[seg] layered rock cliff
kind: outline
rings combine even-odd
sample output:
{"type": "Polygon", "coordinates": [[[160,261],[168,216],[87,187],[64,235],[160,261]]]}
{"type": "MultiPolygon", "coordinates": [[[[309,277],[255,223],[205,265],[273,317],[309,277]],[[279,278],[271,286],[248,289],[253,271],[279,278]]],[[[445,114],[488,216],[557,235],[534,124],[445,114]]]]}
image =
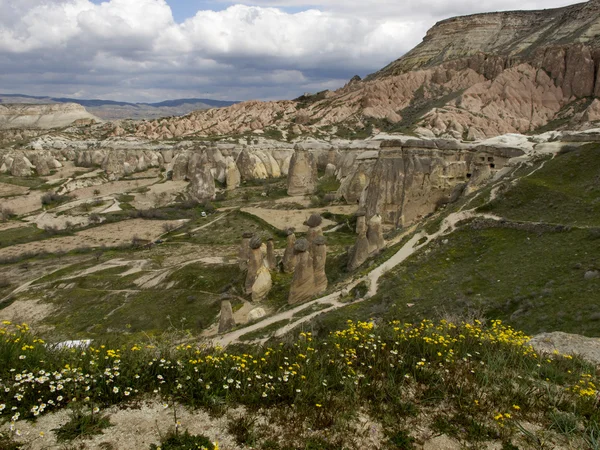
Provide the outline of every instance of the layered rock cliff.
{"type": "Polygon", "coordinates": [[[114,127],[111,133],[116,136],[133,135],[153,139],[163,139],[183,136],[274,132],[288,138],[303,134],[336,135],[368,135],[377,130],[392,131],[416,131],[431,135],[471,140],[507,133],[529,133],[537,130],[564,127],[583,129],[591,127],[600,120],[600,102],[594,100],[600,93],[600,1],[593,1],[552,10],[482,14],[453,18],[438,23],[428,32],[423,42],[403,57],[362,81],[356,77],[341,89],[301,97],[295,101],[267,102],[250,101],[226,108],[195,112],[187,116],[114,127]]]}
{"type": "Polygon", "coordinates": [[[65,127],[74,124],[80,124],[100,122],[100,119],[86,111],[84,107],[78,104],[72,103],[66,103],[64,104],[0,104],[0,129],[47,129],[65,127]]]}

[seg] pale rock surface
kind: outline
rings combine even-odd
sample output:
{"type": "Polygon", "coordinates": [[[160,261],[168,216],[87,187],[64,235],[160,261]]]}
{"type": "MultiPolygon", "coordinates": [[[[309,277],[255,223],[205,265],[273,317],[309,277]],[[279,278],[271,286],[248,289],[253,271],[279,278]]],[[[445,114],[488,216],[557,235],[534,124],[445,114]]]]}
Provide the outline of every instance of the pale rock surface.
{"type": "Polygon", "coordinates": [[[272,279],[269,271],[266,266],[265,267],[262,249],[262,242],[260,238],[255,236],[250,241],[249,245],[250,249],[248,265],[248,270],[245,283],[245,289],[246,293],[251,295],[253,301],[259,301],[265,298],[272,286],[272,279]]]}
{"type": "Polygon", "coordinates": [[[297,260],[288,300],[288,304],[294,304],[301,303],[310,299],[315,293],[315,281],[312,255],[309,250],[310,245],[306,239],[302,238],[296,241],[294,248],[297,260]]]}
{"type": "Polygon", "coordinates": [[[219,325],[218,332],[223,333],[228,331],[234,328],[237,325],[233,316],[233,312],[231,302],[228,300],[223,300],[221,303],[221,309],[219,325]]]}
{"type": "Polygon", "coordinates": [[[591,338],[579,335],[560,332],[551,332],[537,335],[532,338],[529,343],[539,352],[543,352],[552,353],[556,351],[561,354],[579,355],[585,359],[600,365],[600,338],[591,338]]]}
{"type": "Polygon", "coordinates": [[[298,147],[295,151],[291,159],[288,174],[288,187],[287,192],[289,196],[305,195],[314,193],[317,181],[317,166],[314,156],[310,152],[298,147]]]}
{"type": "Polygon", "coordinates": [[[293,273],[296,265],[296,256],[294,248],[296,241],[296,237],[293,229],[287,229],[287,237],[286,248],[283,257],[282,264],[284,273],[293,273]]]}
{"type": "Polygon", "coordinates": [[[325,270],[327,249],[326,240],[323,236],[318,236],[313,243],[313,260],[314,284],[315,294],[323,293],[327,288],[328,282],[325,270]]]}

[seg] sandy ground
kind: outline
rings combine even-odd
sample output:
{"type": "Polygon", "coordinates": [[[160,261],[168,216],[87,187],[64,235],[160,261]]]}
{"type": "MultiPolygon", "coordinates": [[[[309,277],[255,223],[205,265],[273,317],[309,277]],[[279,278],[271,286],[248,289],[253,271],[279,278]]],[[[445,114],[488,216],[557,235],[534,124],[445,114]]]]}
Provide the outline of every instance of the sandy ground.
{"type": "Polygon", "coordinates": [[[100,226],[79,232],[72,236],[63,236],[40,241],[17,245],[0,249],[0,257],[11,257],[30,252],[47,252],[52,253],[60,251],[67,251],[82,247],[118,246],[131,243],[132,238],[136,236],[142,239],[154,240],[164,233],[164,223],[179,225],[182,221],[166,221],[134,219],[100,226]]]}
{"type": "MultiPolygon", "coordinates": [[[[299,232],[306,232],[308,228],[304,223],[312,214],[316,213],[321,214],[328,211],[332,213],[349,215],[355,212],[357,208],[356,205],[341,205],[339,206],[332,206],[324,208],[319,208],[300,210],[281,210],[251,207],[242,208],[241,211],[254,215],[265,221],[271,225],[281,230],[285,230],[286,228],[293,227],[299,232]]],[[[329,226],[335,225],[335,222],[327,219],[323,219],[322,227],[325,228],[329,226]]]]}
{"type": "Polygon", "coordinates": [[[102,172],[100,169],[94,170],[90,168],[80,167],[76,167],[73,161],[60,161],[63,167],[56,169],[56,173],[44,178],[46,178],[51,181],[72,178],[76,172],[89,172],[77,178],[88,176],[93,172],[102,172]]]}
{"type": "Polygon", "coordinates": [[[79,199],[84,199],[115,194],[125,193],[135,189],[150,185],[156,182],[156,179],[140,179],[138,180],[132,180],[110,181],[101,185],[92,186],[75,190],[69,193],[70,195],[74,195],[79,199]],[[94,191],[99,190],[99,194],[95,195],[94,191]]]}
{"type": "Polygon", "coordinates": [[[145,193],[140,193],[135,195],[135,200],[131,204],[137,209],[147,209],[165,205],[173,201],[173,200],[177,194],[184,191],[189,183],[185,181],[165,181],[167,182],[155,184],[149,187],[149,191],[145,193]]]}
{"type": "Polygon", "coordinates": [[[38,191],[32,191],[27,194],[7,199],[2,199],[2,206],[11,209],[14,213],[18,215],[22,215],[30,213],[37,210],[41,209],[41,198],[45,193],[38,191]]]}
{"type": "Polygon", "coordinates": [[[10,221],[4,223],[0,222],[0,231],[27,226],[30,224],[22,222],[14,221],[10,221]]]}
{"type": "Polygon", "coordinates": [[[0,320],[7,320],[16,323],[26,323],[30,325],[34,324],[42,320],[52,312],[54,308],[52,304],[45,303],[41,300],[17,300],[5,308],[0,310],[0,320]]]}
{"type": "MultiPolygon", "coordinates": [[[[108,415],[113,426],[105,429],[103,434],[94,436],[88,439],[77,439],[68,444],[74,444],[73,448],[84,449],[104,449],[109,448],[121,450],[129,450],[148,449],[151,443],[159,444],[160,435],[164,435],[175,426],[173,410],[173,405],[165,408],[163,402],[156,399],[130,405],[129,407],[112,407],[103,411],[108,415]]],[[[234,450],[239,449],[233,438],[227,431],[227,415],[213,419],[208,413],[201,410],[191,411],[176,403],[178,421],[180,421],[182,430],[188,429],[191,434],[202,434],[214,442],[218,442],[221,450],[234,450]]],[[[27,448],[33,450],[66,449],[65,443],[57,443],[53,430],[69,421],[68,411],[62,410],[56,413],[51,413],[41,417],[35,422],[18,421],[15,428],[21,433],[20,440],[28,444],[27,448]],[[40,437],[40,432],[44,433],[44,437],[40,437]]],[[[9,427],[5,424],[2,429],[9,427]]]]}
{"type": "Polygon", "coordinates": [[[13,196],[22,195],[27,194],[28,188],[0,182],[0,197],[6,197],[13,196]]]}

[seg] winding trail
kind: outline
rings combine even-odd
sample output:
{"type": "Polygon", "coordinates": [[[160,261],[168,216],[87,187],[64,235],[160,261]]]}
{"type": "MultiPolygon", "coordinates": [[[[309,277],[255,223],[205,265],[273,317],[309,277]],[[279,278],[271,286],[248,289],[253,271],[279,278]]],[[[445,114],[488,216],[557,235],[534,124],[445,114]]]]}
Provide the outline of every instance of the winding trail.
{"type": "MultiPolygon", "coordinates": [[[[286,320],[291,321],[275,331],[272,335],[279,337],[284,335],[301,324],[308,322],[320,314],[330,312],[351,304],[356,304],[372,297],[377,294],[380,279],[383,275],[402,263],[417,251],[421,249],[440,237],[447,235],[455,231],[458,223],[464,220],[475,218],[481,218],[499,221],[504,220],[501,216],[474,212],[478,207],[462,210],[481,194],[477,193],[458,211],[450,214],[443,220],[436,232],[429,234],[423,230],[415,234],[390,258],[364,276],[345,283],[336,291],[320,298],[302,304],[296,307],[268,317],[261,321],[240,329],[212,338],[212,344],[224,347],[238,341],[240,337],[248,333],[262,329],[277,322],[286,320]],[[363,281],[369,286],[366,296],[350,303],[340,301],[350,290],[363,281]],[[293,320],[295,314],[314,305],[322,305],[329,304],[332,305],[300,318],[293,320]]],[[[387,247],[393,246],[415,230],[414,226],[387,243],[387,247]]],[[[511,170],[506,172],[492,187],[492,191],[497,190],[507,175],[512,174],[523,165],[519,164],[511,170]]],[[[547,160],[545,160],[535,169],[511,181],[513,185],[520,179],[531,175],[542,168],[547,160]]],[[[264,343],[269,337],[253,340],[253,343],[264,343]]],[[[491,194],[488,202],[496,197],[491,194]]]]}

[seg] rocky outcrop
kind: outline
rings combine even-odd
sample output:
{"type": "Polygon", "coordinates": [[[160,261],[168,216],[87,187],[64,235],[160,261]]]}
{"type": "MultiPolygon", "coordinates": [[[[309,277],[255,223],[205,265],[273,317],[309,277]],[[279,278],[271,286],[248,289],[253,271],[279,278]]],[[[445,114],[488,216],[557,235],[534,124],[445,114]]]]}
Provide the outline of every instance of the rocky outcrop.
{"type": "Polygon", "coordinates": [[[261,248],[262,242],[260,238],[256,236],[250,239],[249,248],[250,246],[248,265],[248,270],[245,282],[245,288],[246,294],[251,295],[253,301],[259,301],[265,298],[272,287],[272,280],[271,275],[264,263],[263,253],[261,248]]]}
{"type": "Polygon", "coordinates": [[[327,288],[328,282],[325,269],[326,265],[326,260],[327,250],[326,239],[322,236],[318,236],[313,243],[313,260],[314,282],[314,293],[317,294],[323,293],[327,288]]]}
{"type": "Polygon", "coordinates": [[[405,142],[393,141],[386,141],[383,145],[363,197],[362,205],[368,218],[380,214],[383,222],[397,227],[406,226],[433,212],[442,204],[447,203],[458,185],[479,184],[490,178],[505,166],[509,158],[524,153],[518,149],[497,149],[482,146],[471,148],[455,141],[433,140],[409,140],[405,142]]]}
{"type": "Polygon", "coordinates": [[[282,263],[283,273],[293,273],[297,262],[294,248],[296,241],[296,237],[293,229],[287,229],[287,237],[286,248],[283,257],[282,263]]]}
{"type": "Polygon", "coordinates": [[[357,215],[357,224],[356,228],[357,238],[354,246],[350,252],[350,257],[348,263],[348,270],[353,271],[362,265],[368,258],[370,254],[369,247],[369,241],[367,237],[367,227],[364,212],[359,212],[357,215]]]}
{"type": "Polygon", "coordinates": [[[367,237],[369,244],[369,254],[373,254],[384,248],[385,244],[383,233],[381,216],[376,214],[369,219],[367,226],[367,237]]]}
{"type": "Polygon", "coordinates": [[[76,122],[86,121],[89,123],[100,122],[100,119],[86,111],[84,107],[75,103],[53,104],[3,104],[0,104],[0,129],[22,128],[35,129],[48,129],[68,126],[76,122]]]}
{"type": "Polygon", "coordinates": [[[192,162],[188,166],[188,170],[190,181],[189,192],[192,199],[199,202],[203,202],[214,199],[216,194],[215,182],[211,168],[205,155],[201,155],[203,156],[192,162]]]}
{"type": "Polygon", "coordinates": [[[287,193],[291,196],[312,194],[316,191],[317,175],[317,165],[314,156],[302,146],[297,146],[290,162],[287,184],[287,193]]]}
{"type": "Polygon", "coordinates": [[[243,133],[272,127],[282,133],[315,134],[336,125],[363,132],[376,128],[429,130],[434,136],[474,139],[508,133],[525,133],[550,124],[560,125],[554,120],[568,117],[560,123],[592,128],[595,118],[569,107],[576,100],[600,95],[600,76],[597,69],[600,64],[600,42],[597,24],[600,19],[600,3],[595,0],[558,9],[478,14],[441,21],[428,31],[422,43],[399,59],[364,80],[354,80],[335,92],[324,91],[312,96],[306,95],[296,101],[266,102],[247,102],[221,109],[195,112],[185,117],[157,120],[136,125],[134,134],[152,139],[169,139],[175,136],[200,133],[211,134],[243,133]]]}
{"type": "Polygon", "coordinates": [[[312,256],[309,250],[310,246],[307,240],[302,238],[296,241],[294,248],[297,261],[288,299],[288,304],[294,304],[301,303],[310,299],[315,293],[315,282],[313,260],[312,256]]]}
{"type": "Polygon", "coordinates": [[[321,216],[318,214],[313,214],[306,220],[305,224],[309,227],[306,236],[306,238],[309,244],[309,249],[312,253],[313,250],[314,242],[316,238],[323,235],[322,227],[321,226],[323,221],[321,216]]]}
{"type": "Polygon", "coordinates": [[[231,302],[228,300],[222,300],[221,303],[221,310],[219,324],[218,332],[223,333],[235,328],[236,324],[235,320],[233,316],[233,312],[231,302]]]}

